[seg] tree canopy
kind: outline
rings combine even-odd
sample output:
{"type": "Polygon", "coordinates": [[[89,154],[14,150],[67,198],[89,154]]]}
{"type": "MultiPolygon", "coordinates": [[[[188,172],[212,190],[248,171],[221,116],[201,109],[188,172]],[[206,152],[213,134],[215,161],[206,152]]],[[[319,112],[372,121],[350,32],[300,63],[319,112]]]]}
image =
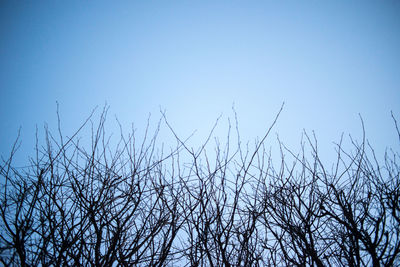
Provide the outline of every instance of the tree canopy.
{"type": "MultiPolygon", "coordinates": [[[[77,134],[68,138],[60,132],[56,136],[47,130],[43,145],[37,145],[37,155],[31,159],[30,166],[22,169],[13,166],[14,148],[10,157],[2,162],[0,169],[1,182],[0,223],[0,261],[6,266],[176,266],[392,266],[400,264],[400,170],[398,161],[399,153],[388,149],[383,160],[378,160],[373,149],[365,138],[359,142],[351,139],[352,147],[344,149],[341,139],[336,148],[336,163],[331,166],[324,165],[319,158],[317,139],[305,133],[301,151],[294,153],[279,141],[280,160],[272,159],[265,142],[275,122],[260,141],[252,148],[238,141],[234,144],[228,140],[225,144],[216,143],[212,157],[204,150],[209,138],[196,150],[190,148],[175,133],[166,120],[158,125],[167,127],[175,137],[177,145],[167,151],[157,147],[157,129],[152,135],[148,130],[142,141],[137,140],[134,132],[127,135],[121,134],[117,147],[111,148],[104,124],[106,117],[105,111],[97,124],[85,123],[83,127],[91,127],[91,146],[81,145],[77,134]]],[[[397,123],[393,117],[398,134],[397,123]]]]}

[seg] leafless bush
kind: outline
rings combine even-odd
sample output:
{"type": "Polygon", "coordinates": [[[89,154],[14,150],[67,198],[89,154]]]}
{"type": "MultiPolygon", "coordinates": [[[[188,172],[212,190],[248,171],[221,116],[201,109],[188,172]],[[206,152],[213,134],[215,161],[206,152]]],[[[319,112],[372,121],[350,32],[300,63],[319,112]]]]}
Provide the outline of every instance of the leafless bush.
{"type": "Polygon", "coordinates": [[[126,136],[121,133],[118,145],[112,146],[105,132],[106,109],[96,125],[89,119],[71,138],[65,138],[60,130],[57,138],[47,131],[44,146],[37,145],[37,155],[31,162],[31,167],[20,169],[14,167],[12,161],[15,150],[1,166],[0,241],[0,260],[4,265],[27,266],[37,265],[46,266],[167,266],[171,265],[188,266],[390,266],[400,265],[400,209],[399,205],[400,185],[398,153],[388,151],[382,165],[376,157],[374,151],[365,139],[360,144],[353,140],[353,147],[347,150],[339,143],[337,147],[337,161],[333,169],[328,170],[319,159],[316,137],[306,135],[300,153],[294,153],[279,142],[281,150],[281,165],[276,167],[272,163],[271,153],[267,153],[265,142],[276,120],[263,138],[253,148],[243,147],[239,140],[233,145],[228,134],[226,145],[216,144],[214,157],[208,157],[205,147],[210,141],[212,134],[196,152],[177,136],[166,120],[160,122],[153,135],[147,130],[143,141],[137,142],[134,132],[126,136]],[[166,153],[157,147],[158,128],[166,124],[178,143],[166,153]],[[91,147],[81,145],[78,136],[80,129],[91,126],[91,147]]]}

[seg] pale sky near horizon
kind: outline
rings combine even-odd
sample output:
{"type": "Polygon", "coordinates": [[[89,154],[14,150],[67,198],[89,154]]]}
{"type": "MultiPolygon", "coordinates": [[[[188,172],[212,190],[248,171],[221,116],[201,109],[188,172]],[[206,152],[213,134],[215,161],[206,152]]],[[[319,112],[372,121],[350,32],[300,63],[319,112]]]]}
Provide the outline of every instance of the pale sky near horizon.
{"type": "MultiPolygon", "coordinates": [[[[21,154],[33,148],[36,124],[40,130],[46,121],[52,129],[56,129],[56,102],[59,103],[63,127],[67,135],[77,129],[95,106],[110,105],[110,120],[115,116],[124,124],[134,123],[136,128],[144,128],[149,112],[157,122],[160,108],[166,111],[169,121],[179,135],[186,136],[197,128],[199,139],[203,138],[219,115],[223,114],[222,120],[232,116],[233,104],[238,115],[242,137],[247,141],[262,136],[273,120],[283,101],[285,106],[274,132],[289,146],[298,145],[303,129],[310,132],[314,130],[322,146],[331,149],[342,133],[361,137],[360,113],[363,118],[368,137],[378,150],[390,145],[398,151],[399,143],[390,114],[391,110],[400,121],[400,1],[109,1],[1,1],[0,6],[0,154],[6,158],[21,126],[21,154]]],[[[226,129],[222,128],[216,135],[225,135],[226,129]]]]}

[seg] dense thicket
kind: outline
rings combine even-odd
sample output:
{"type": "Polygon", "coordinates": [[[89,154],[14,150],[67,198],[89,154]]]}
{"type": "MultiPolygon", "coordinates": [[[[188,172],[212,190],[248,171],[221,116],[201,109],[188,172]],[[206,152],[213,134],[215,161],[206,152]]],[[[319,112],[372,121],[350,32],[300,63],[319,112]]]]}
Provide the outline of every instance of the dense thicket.
{"type": "Polygon", "coordinates": [[[373,150],[364,139],[361,143],[352,142],[352,147],[345,151],[340,142],[337,146],[337,160],[333,167],[326,168],[320,161],[315,138],[306,136],[301,153],[292,153],[281,143],[281,161],[273,160],[265,148],[266,136],[251,149],[238,142],[233,146],[229,141],[223,145],[216,143],[211,161],[202,145],[197,151],[190,148],[170,129],[178,144],[167,153],[158,149],[156,139],[157,131],[138,143],[133,133],[127,136],[121,135],[119,145],[112,149],[105,133],[105,112],[96,127],[92,128],[91,146],[80,145],[77,135],[67,138],[60,133],[57,138],[47,131],[44,146],[39,146],[30,167],[21,169],[13,167],[12,156],[2,163],[0,170],[1,192],[0,215],[0,261],[7,266],[204,266],[400,266],[400,185],[398,153],[389,150],[382,162],[377,160],[373,150]]]}

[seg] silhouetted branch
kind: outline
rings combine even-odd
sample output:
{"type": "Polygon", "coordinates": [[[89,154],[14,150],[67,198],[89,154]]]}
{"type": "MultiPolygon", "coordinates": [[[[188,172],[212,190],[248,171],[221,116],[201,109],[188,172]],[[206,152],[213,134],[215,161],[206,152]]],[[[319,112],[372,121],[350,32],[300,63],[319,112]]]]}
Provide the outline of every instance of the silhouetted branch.
{"type": "Polygon", "coordinates": [[[139,143],[134,132],[124,136],[121,125],[120,140],[116,143],[106,134],[105,123],[108,108],[104,108],[97,123],[92,122],[93,114],[69,139],[62,134],[59,118],[57,139],[46,127],[44,145],[36,147],[36,157],[27,168],[15,168],[12,161],[17,148],[18,138],[14,145],[10,157],[1,164],[0,241],[0,262],[6,266],[131,266],[135,265],[158,266],[395,266],[400,264],[400,169],[398,163],[399,155],[391,150],[386,152],[383,164],[376,158],[375,152],[366,139],[363,125],[363,138],[361,144],[350,138],[352,148],[343,148],[343,135],[337,146],[337,159],[330,171],[319,157],[317,137],[305,133],[300,152],[294,153],[278,140],[281,160],[279,166],[274,166],[271,155],[266,148],[266,139],[277,120],[282,108],[264,137],[251,148],[242,148],[236,119],[237,144],[232,145],[230,124],[225,146],[216,141],[212,157],[207,152],[217,121],[199,150],[191,149],[186,145],[187,139],[180,139],[167,120],[164,112],[152,135],[148,122],[143,140],[139,143]],[[168,152],[158,150],[157,136],[164,122],[178,144],[168,152]],[[91,133],[89,146],[82,145],[79,135],[88,126],[91,133]]]}

